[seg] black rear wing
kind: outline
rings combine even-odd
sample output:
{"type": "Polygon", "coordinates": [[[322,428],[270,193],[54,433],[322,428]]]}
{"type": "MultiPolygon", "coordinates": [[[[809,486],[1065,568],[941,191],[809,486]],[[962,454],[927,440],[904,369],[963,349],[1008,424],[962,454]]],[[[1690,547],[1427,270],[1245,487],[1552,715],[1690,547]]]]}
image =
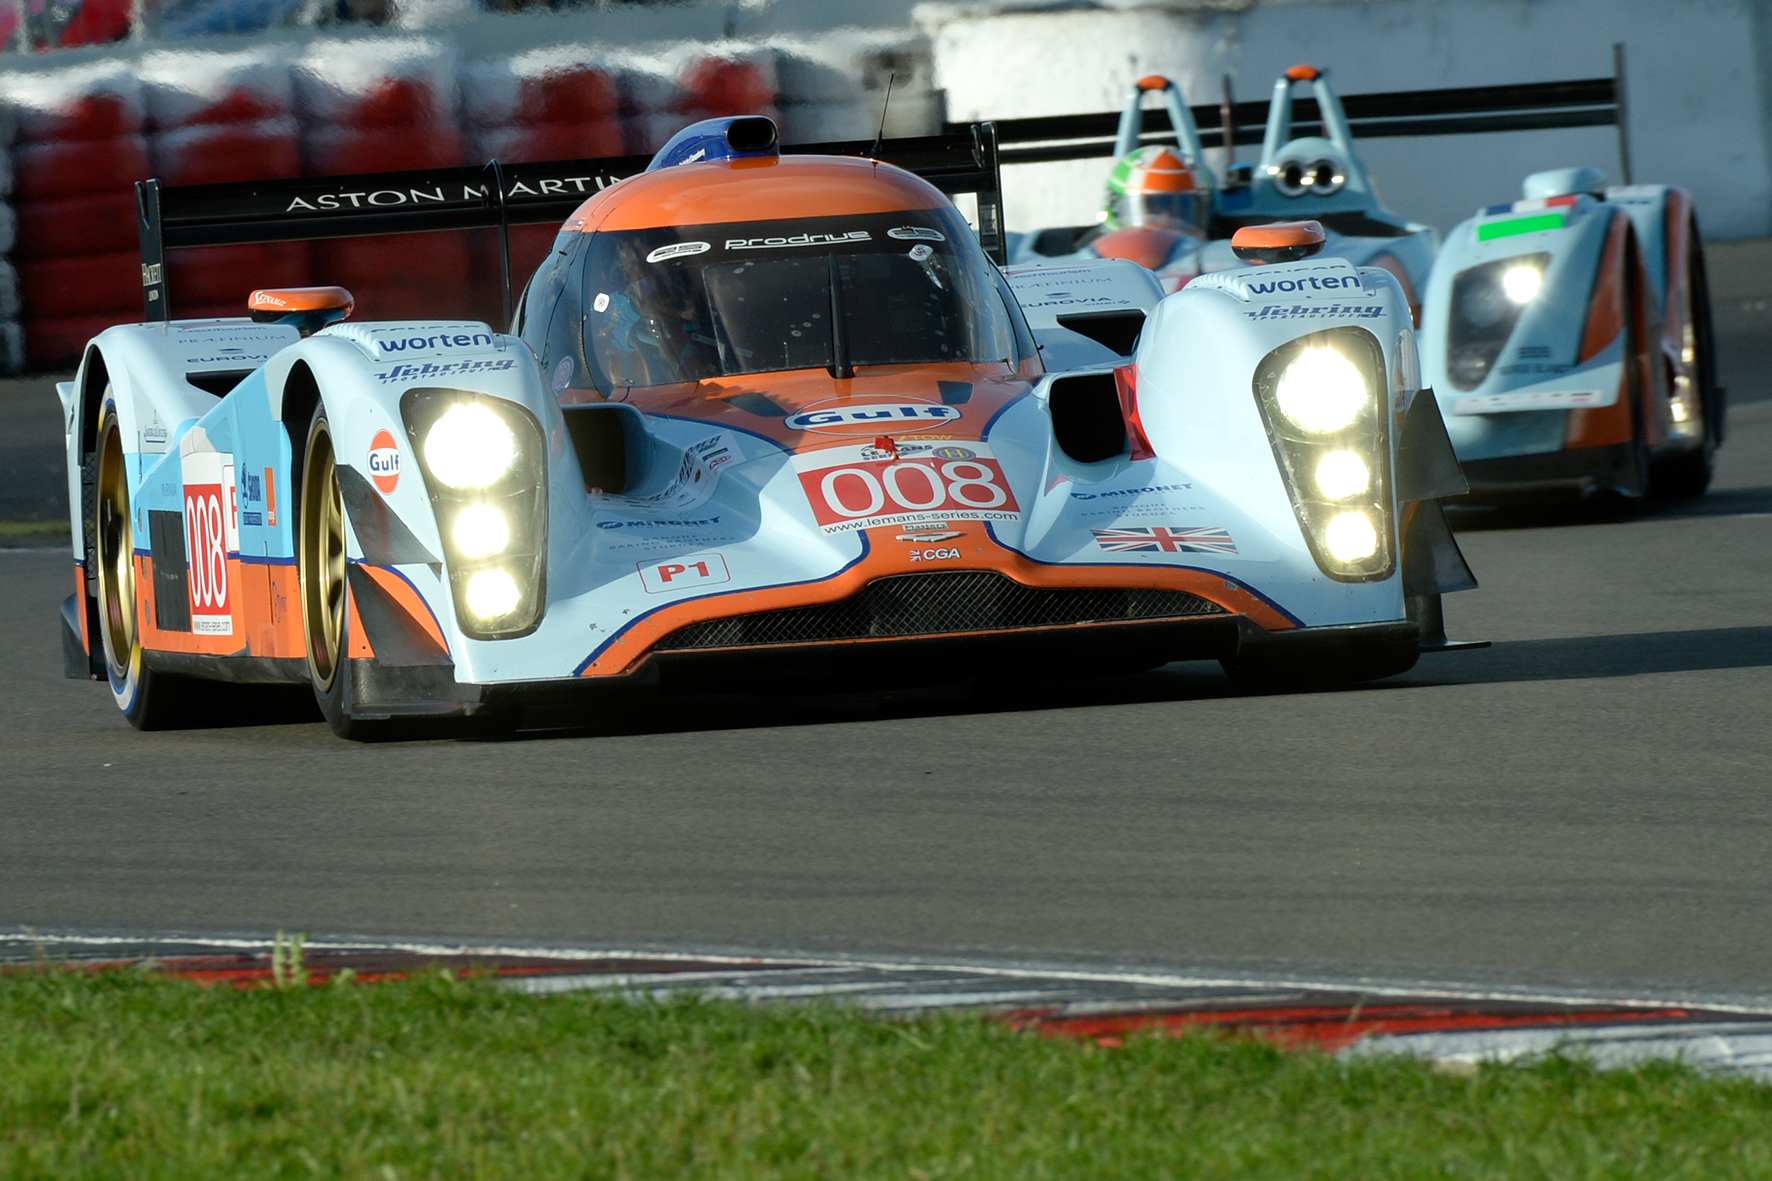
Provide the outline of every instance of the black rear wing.
{"type": "MultiPolygon", "coordinates": [[[[642,172],[653,157],[636,156],[445,169],[173,187],[151,180],[136,184],[146,320],[164,323],[173,319],[164,257],[175,248],[327,239],[442,230],[499,229],[505,315],[508,322],[513,305],[509,226],[563,222],[584,201],[615,182],[642,172]]],[[[1007,261],[996,129],[991,123],[962,125],[935,136],[783,146],[784,153],[864,156],[881,160],[917,173],[947,195],[975,194],[980,244],[995,263],[1007,261]]]]}
{"type": "MultiPolygon", "coordinates": [[[[1623,46],[1613,46],[1614,76],[1516,85],[1370,93],[1340,96],[1351,130],[1356,138],[1427,136],[1598,126],[1617,126],[1624,181],[1630,183],[1630,161],[1626,115],[1623,46]]],[[[1096,158],[1111,156],[1121,112],[1112,112],[996,121],[1003,165],[1096,158]]],[[[1225,147],[1228,131],[1231,146],[1262,143],[1269,106],[1268,100],[1231,102],[1227,80],[1225,103],[1190,107],[1205,147],[1225,147]]],[[[1324,134],[1316,99],[1300,96],[1293,99],[1293,136],[1324,134]]],[[[1166,109],[1144,110],[1142,142],[1174,142],[1172,123],[1166,109]]]]}

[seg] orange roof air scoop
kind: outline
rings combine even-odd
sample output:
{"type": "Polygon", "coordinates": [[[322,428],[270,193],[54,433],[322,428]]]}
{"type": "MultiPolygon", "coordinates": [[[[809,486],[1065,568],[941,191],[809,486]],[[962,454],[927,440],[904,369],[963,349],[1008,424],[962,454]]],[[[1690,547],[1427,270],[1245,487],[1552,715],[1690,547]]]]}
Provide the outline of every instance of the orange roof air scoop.
{"type": "Polygon", "coordinates": [[[1160,75],[1149,75],[1139,79],[1136,85],[1140,91],[1163,91],[1172,85],[1169,79],[1160,75]]]}
{"type": "Polygon", "coordinates": [[[1306,64],[1300,64],[1289,68],[1285,72],[1285,77],[1294,82],[1313,82],[1320,77],[1321,71],[1316,67],[1306,64]]]}
{"type": "Polygon", "coordinates": [[[346,319],[354,308],[354,298],[348,290],[334,286],[254,290],[248,298],[247,307],[252,320],[259,323],[281,323],[293,326],[305,337],[326,326],[346,319]]]}
{"type": "Polygon", "coordinates": [[[1231,241],[1233,251],[1237,257],[1253,265],[1295,261],[1310,257],[1321,251],[1326,241],[1325,231],[1317,221],[1307,220],[1244,226],[1236,231],[1231,241]]]}

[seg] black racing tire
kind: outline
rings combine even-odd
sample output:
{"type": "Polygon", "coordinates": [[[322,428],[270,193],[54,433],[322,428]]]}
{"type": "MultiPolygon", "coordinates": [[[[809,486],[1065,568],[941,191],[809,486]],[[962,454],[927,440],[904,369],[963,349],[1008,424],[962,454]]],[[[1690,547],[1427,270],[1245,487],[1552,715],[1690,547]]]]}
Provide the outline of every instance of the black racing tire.
{"type": "Polygon", "coordinates": [[[140,730],[178,729],[192,724],[192,683],[186,678],[155,671],[146,665],[139,618],[141,600],[134,557],[134,523],[122,437],[111,388],[105,387],[95,458],[87,557],[88,569],[95,571],[100,646],[113,699],[129,724],[140,730]]]}
{"type": "Polygon", "coordinates": [[[1256,651],[1221,660],[1221,666],[1238,691],[1250,695],[1269,695],[1316,692],[1336,689],[1397,675],[1412,669],[1419,658],[1419,650],[1386,646],[1348,653],[1331,662],[1320,659],[1301,660],[1296,656],[1256,651]]]}
{"type": "Polygon", "coordinates": [[[1722,440],[1725,393],[1717,383],[1707,278],[1701,246],[1697,246],[1696,226],[1691,227],[1691,240],[1695,243],[1686,260],[1688,288],[1687,323],[1682,326],[1682,347],[1690,349],[1698,412],[1702,417],[1702,430],[1698,446],[1656,463],[1651,473],[1651,494],[1656,498],[1670,500],[1694,499],[1705,494],[1714,478],[1715,453],[1722,440]]]}

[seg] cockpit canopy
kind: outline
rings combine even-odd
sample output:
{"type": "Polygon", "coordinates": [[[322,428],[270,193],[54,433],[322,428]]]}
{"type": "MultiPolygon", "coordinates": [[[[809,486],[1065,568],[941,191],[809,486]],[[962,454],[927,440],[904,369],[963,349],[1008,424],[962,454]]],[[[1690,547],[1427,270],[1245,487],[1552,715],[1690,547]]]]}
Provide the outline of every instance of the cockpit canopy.
{"type": "Polygon", "coordinates": [[[956,210],[948,207],[817,218],[563,233],[526,292],[519,331],[542,359],[557,394],[570,386],[603,392],[774,371],[824,369],[845,378],[861,365],[1015,362],[1019,349],[1013,298],[956,210]]]}

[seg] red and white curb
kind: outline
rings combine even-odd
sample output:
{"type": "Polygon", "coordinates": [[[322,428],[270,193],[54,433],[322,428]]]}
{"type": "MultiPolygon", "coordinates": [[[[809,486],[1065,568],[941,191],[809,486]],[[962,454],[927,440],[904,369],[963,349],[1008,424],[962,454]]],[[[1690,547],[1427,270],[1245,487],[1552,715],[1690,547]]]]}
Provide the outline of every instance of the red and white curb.
{"type": "MultiPolygon", "coordinates": [[[[1214,974],[800,955],[752,955],[652,949],[575,949],[405,941],[314,939],[303,943],[303,970],[309,983],[324,983],[347,971],[363,982],[409,975],[439,966],[487,973],[514,991],[541,996],[589,990],[654,1002],[693,996],[760,1004],[830,1001],[895,1017],[947,1011],[979,1011],[1045,1036],[1087,1038],[1112,1047],[1131,1037],[1213,1030],[1317,1049],[1351,1059],[1401,1055],[1460,1065],[1533,1061],[1554,1054],[1576,1055],[1607,1069],[1656,1060],[1680,1060],[1700,1069],[1772,1081],[1772,998],[1665,997],[1564,990],[1461,987],[1429,982],[1261,978],[1214,974]]],[[[249,986],[273,979],[272,939],[123,935],[0,933],[0,969],[46,961],[84,967],[150,962],[162,972],[212,984],[249,986]]]]}

